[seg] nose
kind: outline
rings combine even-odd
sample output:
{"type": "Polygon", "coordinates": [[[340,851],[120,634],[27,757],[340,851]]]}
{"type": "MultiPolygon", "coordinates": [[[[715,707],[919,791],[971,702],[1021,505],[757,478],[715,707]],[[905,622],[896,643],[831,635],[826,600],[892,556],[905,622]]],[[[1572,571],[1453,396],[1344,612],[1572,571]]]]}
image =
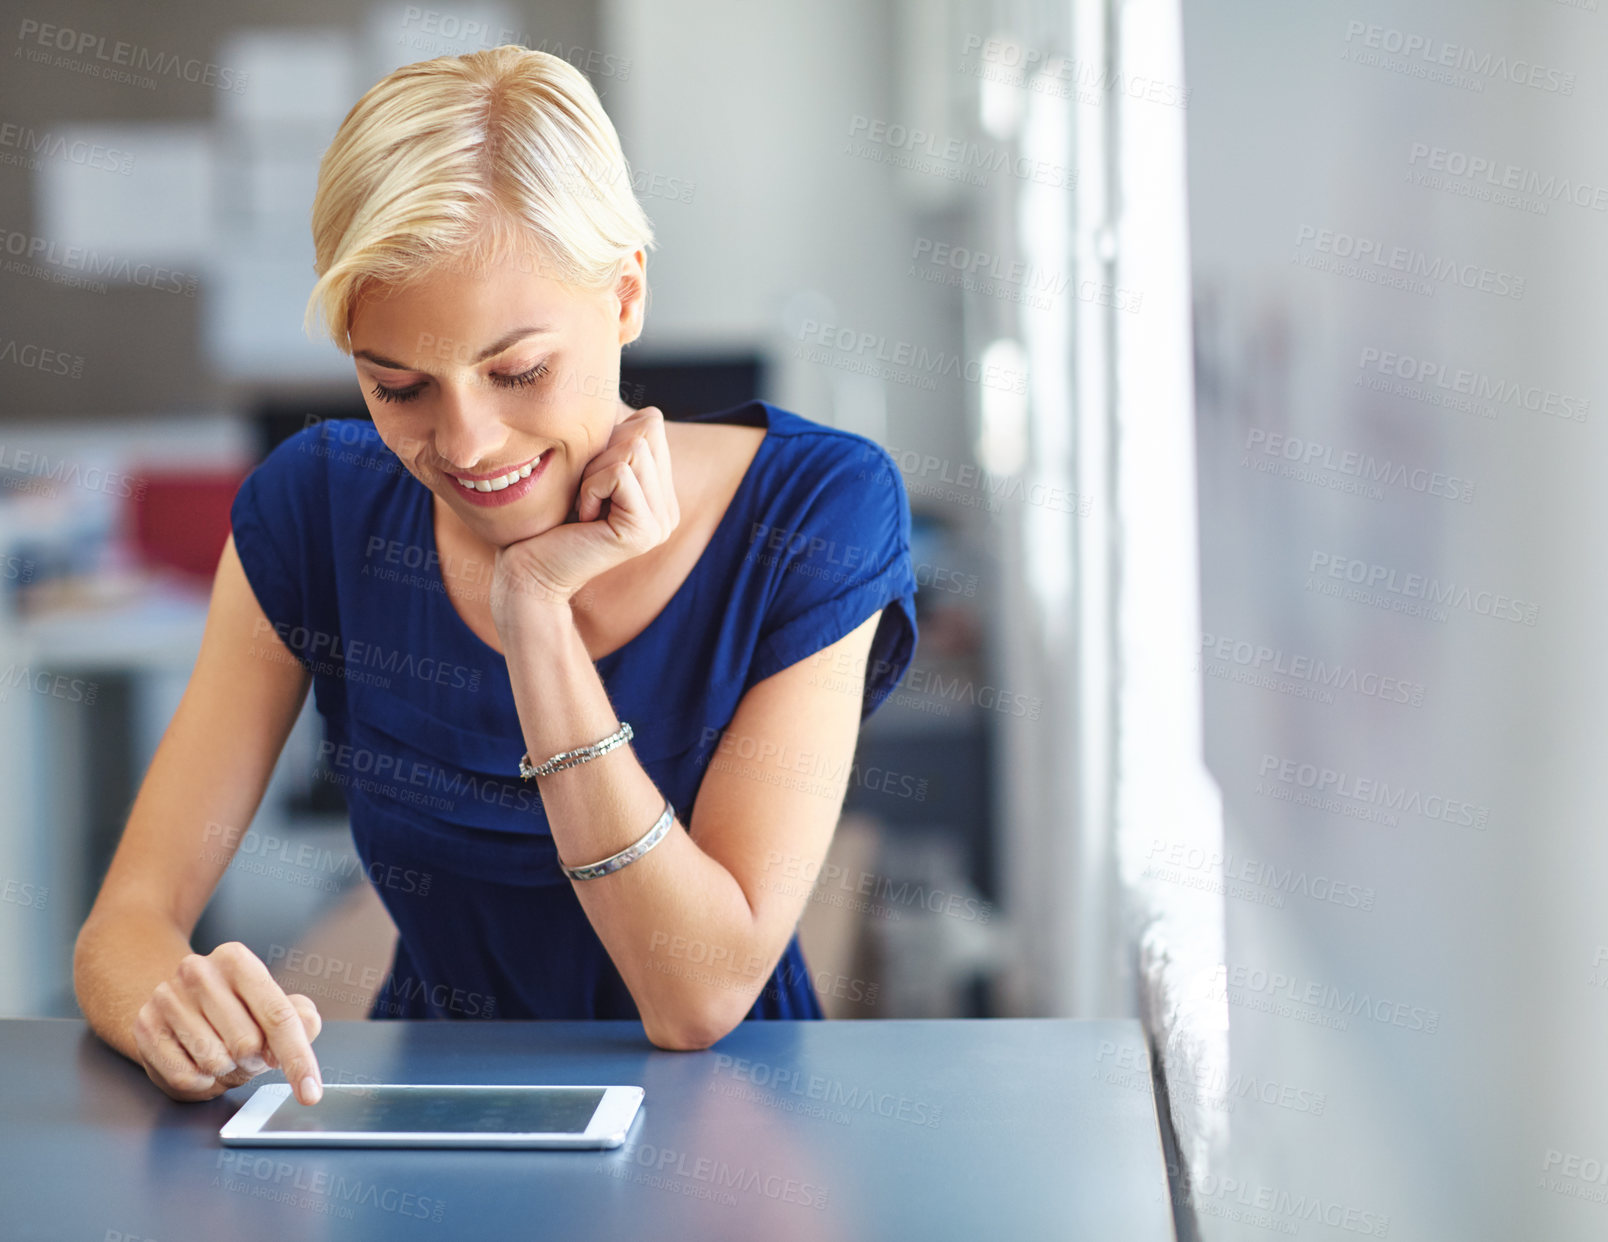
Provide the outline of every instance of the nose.
{"type": "Polygon", "coordinates": [[[441,384],[433,436],[434,451],[439,462],[446,463],[466,472],[476,471],[484,463],[497,461],[507,438],[507,430],[497,412],[495,397],[463,385],[441,384]]]}

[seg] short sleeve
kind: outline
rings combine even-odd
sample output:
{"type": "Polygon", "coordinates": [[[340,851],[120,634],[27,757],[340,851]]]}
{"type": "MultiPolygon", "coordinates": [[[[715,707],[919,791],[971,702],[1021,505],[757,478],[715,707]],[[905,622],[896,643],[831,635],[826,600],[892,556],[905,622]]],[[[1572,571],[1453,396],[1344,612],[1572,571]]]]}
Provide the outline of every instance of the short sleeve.
{"type": "Polygon", "coordinates": [[[326,470],[327,450],[319,425],[294,434],[279,445],[244,478],[231,505],[231,525],[236,551],[259,606],[283,641],[309,669],[306,639],[298,641],[297,632],[310,627],[308,585],[317,545],[311,536],[317,527],[321,502],[327,518],[327,495],[321,487],[326,470]]]}
{"type": "Polygon", "coordinates": [[[754,528],[749,553],[770,565],[773,587],[750,671],[750,685],[819,652],[854,630],[879,609],[883,610],[867,662],[861,720],[870,716],[900,681],[913,659],[918,636],[915,613],[916,580],[910,553],[910,512],[900,471],[885,449],[865,437],[841,433],[819,438],[821,443],[798,464],[794,478],[804,495],[784,519],[754,528]]]}

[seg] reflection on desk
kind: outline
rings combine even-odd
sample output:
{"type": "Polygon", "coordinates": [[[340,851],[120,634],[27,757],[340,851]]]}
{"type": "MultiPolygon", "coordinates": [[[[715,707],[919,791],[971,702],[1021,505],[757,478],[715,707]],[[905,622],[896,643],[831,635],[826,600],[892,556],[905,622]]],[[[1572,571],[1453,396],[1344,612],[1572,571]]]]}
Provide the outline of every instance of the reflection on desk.
{"type": "Polygon", "coordinates": [[[1175,1238],[1155,1105],[1147,1073],[1112,1074],[1117,1049],[1134,1053],[1121,1063],[1147,1065],[1138,1022],[1037,1019],[746,1023],[710,1050],[686,1054],[655,1049],[636,1022],[331,1022],[315,1044],[326,1082],[615,1083],[643,1085],[646,1104],[624,1147],[608,1151],[468,1151],[311,1148],[275,1151],[223,1147],[217,1130],[273,1072],[204,1104],[175,1103],[77,1020],[0,1020],[0,1169],[4,1169],[7,1235],[15,1238],[274,1239],[310,1236],[371,1239],[540,1237],[598,1239],[1085,1239],[1161,1242],[1175,1238]]]}

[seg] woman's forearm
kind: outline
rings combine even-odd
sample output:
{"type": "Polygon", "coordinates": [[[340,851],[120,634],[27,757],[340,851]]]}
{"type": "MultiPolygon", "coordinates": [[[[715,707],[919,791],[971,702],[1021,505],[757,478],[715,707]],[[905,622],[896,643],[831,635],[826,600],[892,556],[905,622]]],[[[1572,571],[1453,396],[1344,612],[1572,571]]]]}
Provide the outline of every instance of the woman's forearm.
{"type": "Polygon", "coordinates": [[[171,977],[181,960],[192,951],[189,941],[170,919],[156,911],[128,907],[90,913],[75,942],[73,974],[76,999],[88,1023],[101,1039],[134,1061],[140,1060],[133,1032],[136,1015],[161,982],[171,977]]]}
{"type": "MultiPolygon", "coordinates": [[[[586,913],[635,1000],[650,1038],[662,1046],[703,1047],[723,1035],[746,1013],[772,965],[754,956],[755,924],[747,897],[729,870],[696,845],[679,819],[649,853],[609,876],[571,882],[586,913]]],[[[527,610],[518,632],[503,635],[514,695],[531,761],[537,764],[556,753],[598,741],[618,728],[618,720],[567,606],[527,610]]],[[[607,858],[641,838],[663,811],[664,799],[627,744],[591,761],[536,779],[559,857],[571,868],[607,858]]]]}

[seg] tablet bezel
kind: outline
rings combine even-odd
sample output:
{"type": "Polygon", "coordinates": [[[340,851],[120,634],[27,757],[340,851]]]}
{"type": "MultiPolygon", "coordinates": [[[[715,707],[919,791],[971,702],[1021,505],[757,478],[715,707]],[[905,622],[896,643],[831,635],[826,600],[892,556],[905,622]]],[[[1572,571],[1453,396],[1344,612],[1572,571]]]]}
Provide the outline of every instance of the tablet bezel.
{"type": "Polygon", "coordinates": [[[324,1091],[422,1090],[437,1091],[584,1089],[605,1092],[583,1132],[446,1132],[262,1131],[261,1126],[291,1097],[289,1083],[264,1083],[218,1131],[224,1146],[302,1147],[311,1146],[605,1149],[621,1146],[643,1100],[645,1092],[641,1086],[592,1084],[326,1084],[324,1091]]]}

